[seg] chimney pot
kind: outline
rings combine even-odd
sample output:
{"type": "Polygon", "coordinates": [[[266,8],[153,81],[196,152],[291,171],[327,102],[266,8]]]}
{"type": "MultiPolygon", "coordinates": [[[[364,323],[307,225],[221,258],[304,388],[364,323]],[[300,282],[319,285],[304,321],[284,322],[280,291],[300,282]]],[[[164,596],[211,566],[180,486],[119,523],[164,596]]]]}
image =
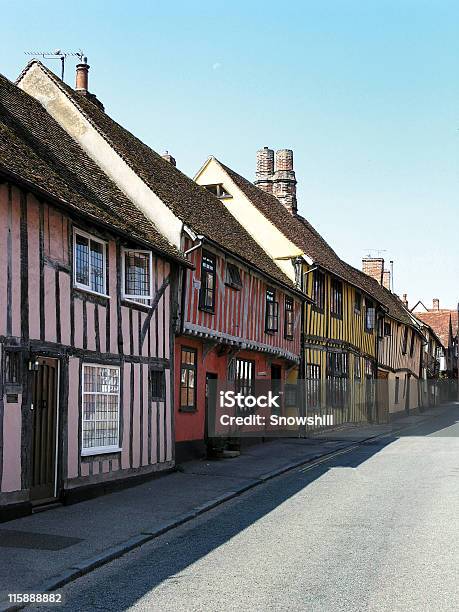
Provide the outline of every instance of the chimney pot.
{"type": "Polygon", "coordinates": [[[274,151],[265,146],[264,148],[257,151],[256,160],[256,176],[255,185],[256,185],[263,190],[269,193],[273,192],[274,157],[274,151]]]}
{"type": "Polygon", "coordinates": [[[174,166],[176,166],[176,162],[175,158],[171,155],[170,155],[168,151],[164,151],[166,152],[161,157],[170,163],[174,166]]]}
{"type": "Polygon", "coordinates": [[[391,282],[391,274],[390,270],[384,270],[383,273],[383,286],[390,291],[391,289],[391,285],[390,280],[391,282]]]}
{"type": "Polygon", "coordinates": [[[433,301],[433,310],[438,311],[440,309],[439,306],[439,300],[438,298],[434,298],[433,301]]]}
{"type": "Polygon", "coordinates": [[[291,214],[295,214],[297,211],[296,184],[297,184],[295,173],[293,169],[293,151],[290,149],[281,149],[276,152],[276,165],[274,177],[273,193],[277,198],[291,214]]]}
{"type": "Polygon", "coordinates": [[[76,69],[76,83],[75,87],[76,91],[84,92],[88,92],[88,74],[90,66],[87,63],[87,57],[83,57],[84,61],[81,63],[77,64],[76,69]]]}

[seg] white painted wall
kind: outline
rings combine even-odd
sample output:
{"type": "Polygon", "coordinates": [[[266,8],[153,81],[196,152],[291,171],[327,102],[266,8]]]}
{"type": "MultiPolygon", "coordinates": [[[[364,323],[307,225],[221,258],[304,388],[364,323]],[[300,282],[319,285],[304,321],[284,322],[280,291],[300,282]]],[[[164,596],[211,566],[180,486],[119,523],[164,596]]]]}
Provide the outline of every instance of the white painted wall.
{"type": "Polygon", "coordinates": [[[280,260],[276,257],[298,257],[304,253],[287,238],[258,210],[238,187],[214,158],[210,158],[194,179],[199,185],[218,184],[223,184],[224,188],[234,197],[221,200],[228,210],[292,281],[295,281],[294,268],[290,260],[280,260]]]}
{"type": "Polygon", "coordinates": [[[77,141],[84,150],[113,181],[118,187],[153,223],[160,233],[174,245],[180,249],[180,239],[182,227],[182,223],[160,199],[135,173],[127,164],[112,148],[71,101],[42,69],[39,64],[32,64],[18,83],[19,87],[38,100],[50,114],[73,139],[77,141]]]}

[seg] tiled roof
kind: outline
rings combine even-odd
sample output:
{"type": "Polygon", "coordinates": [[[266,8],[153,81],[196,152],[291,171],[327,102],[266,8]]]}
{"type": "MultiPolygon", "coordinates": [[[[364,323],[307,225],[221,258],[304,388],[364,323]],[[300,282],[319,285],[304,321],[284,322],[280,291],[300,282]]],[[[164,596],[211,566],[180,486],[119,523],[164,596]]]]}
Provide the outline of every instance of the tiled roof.
{"type": "Polygon", "coordinates": [[[292,281],[285,275],[265,252],[251,237],[226,209],[219,199],[200,186],[119,124],[92,102],[72,89],[37,60],[32,60],[42,68],[55,83],[73,102],[94,127],[131,168],[172,211],[179,219],[194,230],[197,234],[201,234],[284,285],[294,288],[292,281]]]}
{"type": "Polygon", "coordinates": [[[413,322],[399,298],[383,287],[377,281],[343,261],[326,241],[308,221],[300,215],[292,215],[277,199],[274,195],[267,193],[228,167],[218,160],[216,160],[251,202],[262,212],[264,216],[318,265],[370,295],[387,309],[390,316],[408,325],[413,325],[413,322]]]}
{"type": "Polygon", "coordinates": [[[454,337],[456,335],[458,328],[458,314],[456,310],[441,309],[439,310],[433,310],[426,312],[414,312],[413,314],[419,319],[431,327],[439,338],[445,347],[449,347],[449,339],[450,319],[452,323],[452,332],[454,337]]]}
{"type": "Polygon", "coordinates": [[[94,220],[102,223],[153,247],[156,251],[184,262],[183,255],[162,236],[148,219],[141,213],[54,120],[37,101],[0,74],[0,170],[59,201],[63,205],[94,220]]]}

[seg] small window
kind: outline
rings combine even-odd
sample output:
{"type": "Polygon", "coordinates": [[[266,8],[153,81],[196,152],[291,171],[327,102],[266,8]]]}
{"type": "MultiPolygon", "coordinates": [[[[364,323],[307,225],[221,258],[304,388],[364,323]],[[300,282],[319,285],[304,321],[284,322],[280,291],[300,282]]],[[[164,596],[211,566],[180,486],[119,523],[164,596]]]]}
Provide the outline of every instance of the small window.
{"type": "Polygon", "coordinates": [[[331,312],[334,316],[338,317],[342,317],[343,311],[343,287],[342,282],[337,279],[333,279],[331,285],[331,312]]]}
{"type": "Polygon", "coordinates": [[[197,353],[195,349],[184,347],[181,350],[181,367],[180,390],[180,410],[185,411],[194,411],[197,409],[196,402],[197,353]]]}
{"type": "Polygon", "coordinates": [[[20,385],[22,377],[22,355],[20,351],[16,350],[5,349],[4,354],[4,364],[3,368],[4,374],[4,383],[12,385],[20,385]]]}
{"type": "Polygon", "coordinates": [[[314,308],[317,310],[322,311],[324,310],[325,296],[325,275],[321,272],[319,270],[315,270],[313,274],[313,292],[312,297],[314,301],[314,308]]]}
{"type": "Polygon", "coordinates": [[[215,256],[205,251],[202,252],[201,271],[201,282],[199,306],[201,309],[213,313],[215,309],[216,269],[216,261],[215,256]]]}
{"type": "Polygon", "coordinates": [[[414,353],[415,341],[415,332],[413,328],[411,331],[410,354],[410,357],[412,357],[414,353]]]}
{"type": "Polygon", "coordinates": [[[362,298],[361,294],[357,291],[355,292],[354,307],[354,311],[359,314],[361,311],[362,298]]]}
{"type": "Polygon", "coordinates": [[[119,451],[119,433],[120,371],[119,367],[88,364],[83,364],[82,394],[82,455],[89,455],[119,451]]]}
{"type": "Polygon", "coordinates": [[[293,339],[294,333],[294,303],[292,297],[285,296],[285,312],[284,331],[284,335],[286,339],[293,339]]]}
{"type": "Polygon", "coordinates": [[[123,290],[122,295],[124,299],[147,306],[151,305],[152,295],[152,253],[148,251],[138,250],[123,249],[122,253],[123,285],[123,290]]]}
{"type": "Polygon", "coordinates": [[[226,271],[226,276],[225,283],[233,288],[238,289],[242,289],[242,284],[240,272],[239,268],[235,265],[227,262],[226,271]]]}
{"type": "MultiPolygon", "coordinates": [[[[255,363],[253,360],[241,359],[236,359],[235,362],[235,372],[234,372],[235,388],[236,393],[240,393],[245,396],[254,395],[255,391],[255,363]]],[[[239,408],[240,412],[249,411],[252,409],[246,408],[239,408]]]]}
{"type": "Polygon", "coordinates": [[[409,327],[405,326],[403,334],[402,350],[402,354],[405,355],[407,354],[408,333],[408,328],[409,327]]]}
{"type": "Polygon", "coordinates": [[[365,299],[365,331],[370,332],[374,331],[375,323],[375,309],[372,301],[365,299]]]}
{"type": "Polygon", "coordinates": [[[400,381],[399,377],[396,377],[395,380],[395,394],[394,403],[397,404],[399,403],[399,393],[400,381]]]}
{"type": "Polygon", "coordinates": [[[361,364],[360,357],[358,356],[354,356],[354,378],[357,379],[361,379],[361,364]]]}
{"type": "Polygon", "coordinates": [[[150,381],[151,401],[159,401],[161,402],[165,400],[165,374],[164,370],[150,369],[150,381]]]}
{"type": "Polygon", "coordinates": [[[306,404],[309,409],[318,409],[321,405],[321,367],[317,364],[306,364],[306,404]]]}
{"type": "Polygon", "coordinates": [[[210,192],[217,196],[218,198],[222,199],[226,198],[230,198],[232,197],[230,193],[224,188],[223,184],[219,183],[221,184],[215,184],[207,185],[203,186],[210,192]]]}
{"type": "Polygon", "coordinates": [[[265,326],[265,332],[278,332],[278,315],[279,305],[275,298],[275,291],[272,289],[267,289],[266,294],[266,303],[265,326]]]}
{"type": "Polygon", "coordinates": [[[391,323],[389,322],[384,322],[384,336],[391,336],[392,331],[391,328],[391,323]]]}
{"type": "Polygon", "coordinates": [[[99,239],[79,231],[75,230],[74,235],[74,280],[75,286],[81,289],[94,292],[99,294],[106,295],[106,243],[99,239]]]}

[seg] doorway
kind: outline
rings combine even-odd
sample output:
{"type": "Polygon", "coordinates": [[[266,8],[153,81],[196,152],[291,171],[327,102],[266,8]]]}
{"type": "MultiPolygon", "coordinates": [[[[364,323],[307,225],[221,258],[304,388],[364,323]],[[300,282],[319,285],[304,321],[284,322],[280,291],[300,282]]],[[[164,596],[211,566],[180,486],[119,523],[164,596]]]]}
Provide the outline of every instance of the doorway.
{"type": "Polygon", "coordinates": [[[32,394],[32,439],[30,496],[32,501],[47,501],[57,497],[57,460],[58,396],[59,363],[57,359],[40,357],[36,360],[39,368],[34,371],[32,394]]]}

